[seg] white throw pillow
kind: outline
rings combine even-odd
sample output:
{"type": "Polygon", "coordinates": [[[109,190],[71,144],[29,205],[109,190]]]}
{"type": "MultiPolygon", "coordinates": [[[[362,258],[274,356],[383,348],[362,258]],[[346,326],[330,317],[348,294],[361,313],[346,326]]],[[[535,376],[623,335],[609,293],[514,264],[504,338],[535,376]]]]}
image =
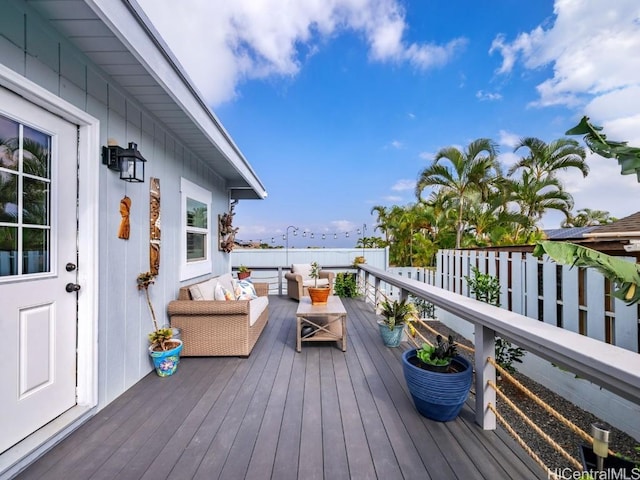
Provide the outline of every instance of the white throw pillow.
{"type": "Polygon", "coordinates": [[[235,298],[233,294],[219,283],[220,282],[217,282],[215,287],[214,300],[220,301],[235,300],[235,298]]]}
{"type": "Polygon", "coordinates": [[[225,273],[216,278],[216,279],[221,285],[224,289],[230,292],[234,292],[235,290],[235,285],[236,281],[232,276],[230,273],[225,273]]]}

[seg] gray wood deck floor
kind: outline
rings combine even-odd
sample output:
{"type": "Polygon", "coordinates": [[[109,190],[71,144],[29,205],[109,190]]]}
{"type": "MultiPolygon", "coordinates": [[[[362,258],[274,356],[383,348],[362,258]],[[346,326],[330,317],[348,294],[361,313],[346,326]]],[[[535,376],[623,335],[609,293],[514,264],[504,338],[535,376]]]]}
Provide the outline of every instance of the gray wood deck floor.
{"type": "Polygon", "coordinates": [[[346,354],[333,343],[304,343],[300,354],[295,352],[295,301],[282,297],[270,296],[270,321],[249,358],[183,358],[176,375],[162,379],[152,372],[17,477],[21,479],[244,479],[465,479],[525,479],[548,478],[503,431],[483,432],[474,422],[471,407],[465,407],[459,419],[445,423],[433,422],[417,414],[406,390],[400,358],[402,350],[383,347],[371,308],[358,299],[343,299],[348,313],[348,337],[346,354]]]}

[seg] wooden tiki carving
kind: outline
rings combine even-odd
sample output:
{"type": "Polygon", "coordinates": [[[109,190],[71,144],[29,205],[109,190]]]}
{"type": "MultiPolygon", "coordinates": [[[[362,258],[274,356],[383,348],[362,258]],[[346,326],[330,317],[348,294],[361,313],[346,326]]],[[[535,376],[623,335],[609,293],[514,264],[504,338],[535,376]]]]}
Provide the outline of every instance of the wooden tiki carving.
{"type": "Polygon", "coordinates": [[[160,187],[160,182],[158,178],[152,178],[150,180],[150,258],[150,270],[153,275],[158,275],[159,271],[160,259],[161,235],[160,187]]]}

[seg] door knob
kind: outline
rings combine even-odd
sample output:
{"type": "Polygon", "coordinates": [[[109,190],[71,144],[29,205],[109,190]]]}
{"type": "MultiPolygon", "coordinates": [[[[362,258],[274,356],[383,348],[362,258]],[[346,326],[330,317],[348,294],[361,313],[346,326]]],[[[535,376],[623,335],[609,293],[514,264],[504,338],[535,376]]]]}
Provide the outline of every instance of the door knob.
{"type": "Polygon", "coordinates": [[[71,272],[75,270],[76,269],[76,265],[73,263],[70,262],[65,265],[66,271],[71,272]]]}
{"type": "Polygon", "coordinates": [[[65,287],[65,290],[68,292],[76,292],[80,290],[81,288],[82,287],[78,284],[72,283],[67,283],[65,287]]]}

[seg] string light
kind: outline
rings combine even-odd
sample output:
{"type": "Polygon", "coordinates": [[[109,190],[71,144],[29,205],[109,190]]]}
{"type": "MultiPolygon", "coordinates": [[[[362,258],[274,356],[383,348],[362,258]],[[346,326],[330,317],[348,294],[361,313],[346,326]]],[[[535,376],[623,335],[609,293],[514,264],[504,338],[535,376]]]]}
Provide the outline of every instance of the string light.
{"type": "MultiPolygon", "coordinates": [[[[292,232],[294,237],[297,237],[300,230],[301,234],[301,237],[306,239],[315,240],[317,233],[320,239],[324,241],[329,239],[338,240],[342,238],[350,238],[352,234],[356,235],[364,241],[364,235],[367,230],[366,224],[363,224],[361,227],[350,231],[319,232],[314,232],[309,229],[303,229],[290,225],[286,228],[285,233],[281,234],[283,243],[285,243],[285,247],[288,251],[289,240],[292,232]]],[[[276,244],[276,238],[279,238],[280,234],[271,237],[271,244],[276,244]]],[[[262,239],[258,242],[262,244],[262,239]]]]}

